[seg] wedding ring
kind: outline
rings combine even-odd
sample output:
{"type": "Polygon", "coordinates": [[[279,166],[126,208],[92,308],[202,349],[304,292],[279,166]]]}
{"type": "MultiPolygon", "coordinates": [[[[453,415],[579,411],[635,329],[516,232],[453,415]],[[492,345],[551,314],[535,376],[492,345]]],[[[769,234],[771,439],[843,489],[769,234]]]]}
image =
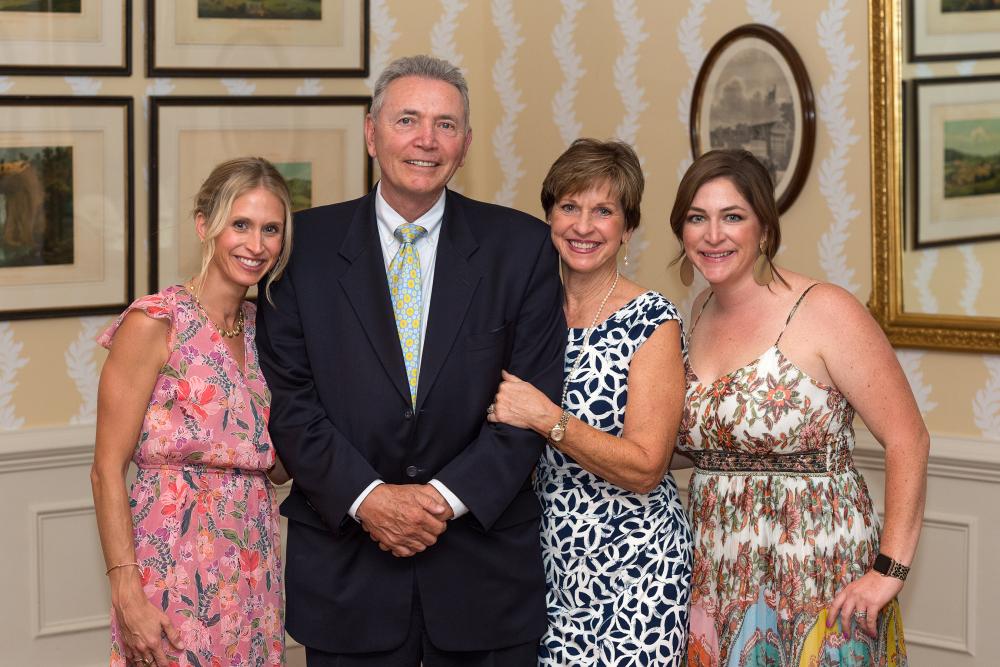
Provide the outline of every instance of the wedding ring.
{"type": "Polygon", "coordinates": [[[867,618],[867,611],[865,610],[857,610],[855,611],[854,612],[854,616],[862,619],[867,618]]]}
{"type": "Polygon", "coordinates": [[[488,413],[486,414],[493,414],[495,411],[495,403],[491,403],[487,408],[486,412],[488,413]]]}

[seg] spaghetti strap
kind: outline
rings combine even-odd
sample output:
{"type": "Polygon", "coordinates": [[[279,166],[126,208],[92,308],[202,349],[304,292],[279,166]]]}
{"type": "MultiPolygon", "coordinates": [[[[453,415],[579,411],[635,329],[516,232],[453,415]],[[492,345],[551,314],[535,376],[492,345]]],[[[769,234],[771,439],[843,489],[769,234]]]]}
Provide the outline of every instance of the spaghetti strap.
{"type": "Polygon", "coordinates": [[[788,315],[784,326],[782,330],[779,334],[774,344],[776,348],[784,333],[801,303],[810,290],[822,283],[813,283],[804,290],[791,309],[788,315]]]}
{"type": "Polygon", "coordinates": [[[714,294],[714,292],[710,292],[704,303],[702,304],[701,308],[690,329],[687,334],[688,340],[690,340],[690,338],[693,334],[696,327],[706,307],[714,294]]]}

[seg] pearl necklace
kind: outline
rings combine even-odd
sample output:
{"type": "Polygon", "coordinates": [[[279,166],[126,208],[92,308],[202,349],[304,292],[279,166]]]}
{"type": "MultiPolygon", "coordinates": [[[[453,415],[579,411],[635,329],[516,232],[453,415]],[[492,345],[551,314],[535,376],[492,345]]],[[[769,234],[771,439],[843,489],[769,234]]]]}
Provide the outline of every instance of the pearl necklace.
{"type": "Polygon", "coordinates": [[[601,302],[599,307],[589,327],[584,330],[583,339],[583,345],[572,367],[566,376],[563,387],[560,405],[564,410],[567,408],[566,401],[569,385],[573,375],[576,373],[589,346],[589,338],[598,321],[609,298],[617,286],[620,275],[616,267],[615,277],[611,286],[601,302]]]}
{"type": "Polygon", "coordinates": [[[244,331],[245,323],[245,315],[241,304],[236,320],[232,329],[228,329],[218,326],[209,316],[207,311],[200,301],[192,283],[187,289],[193,298],[195,302],[206,318],[217,330],[220,335],[227,338],[234,338],[241,335],[244,331]]]}

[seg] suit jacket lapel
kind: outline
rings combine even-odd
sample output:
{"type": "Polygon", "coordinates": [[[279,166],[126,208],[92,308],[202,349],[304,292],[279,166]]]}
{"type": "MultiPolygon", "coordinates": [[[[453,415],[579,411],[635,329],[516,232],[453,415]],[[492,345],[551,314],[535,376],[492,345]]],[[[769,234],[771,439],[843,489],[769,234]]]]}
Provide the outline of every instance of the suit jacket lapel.
{"type": "Polygon", "coordinates": [[[481,276],[467,261],[479,246],[472,233],[459,197],[448,190],[441,232],[438,243],[430,310],[421,361],[418,388],[417,409],[421,407],[453,345],[457,334],[461,327],[481,276]]]}
{"type": "MultiPolygon", "coordinates": [[[[339,277],[339,282],[346,294],[363,329],[392,384],[404,399],[411,400],[405,368],[389,292],[384,260],[376,226],[374,206],[375,192],[374,188],[365,201],[357,209],[339,252],[352,265],[339,277]]],[[[338,341],[331,341],[335,346],[338,341]]]]}

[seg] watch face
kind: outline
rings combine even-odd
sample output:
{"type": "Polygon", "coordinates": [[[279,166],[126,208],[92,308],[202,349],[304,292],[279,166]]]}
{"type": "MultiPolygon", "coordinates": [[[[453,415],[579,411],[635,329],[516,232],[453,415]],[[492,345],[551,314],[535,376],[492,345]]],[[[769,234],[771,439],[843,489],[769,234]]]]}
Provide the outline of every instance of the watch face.
{"type": "Polygon", "coordinates": [[[550,438],[553,442],[557,442],[561,441],[565,433],[565,429],[559,426],[555,426],[550,432],[550,438]]]}

